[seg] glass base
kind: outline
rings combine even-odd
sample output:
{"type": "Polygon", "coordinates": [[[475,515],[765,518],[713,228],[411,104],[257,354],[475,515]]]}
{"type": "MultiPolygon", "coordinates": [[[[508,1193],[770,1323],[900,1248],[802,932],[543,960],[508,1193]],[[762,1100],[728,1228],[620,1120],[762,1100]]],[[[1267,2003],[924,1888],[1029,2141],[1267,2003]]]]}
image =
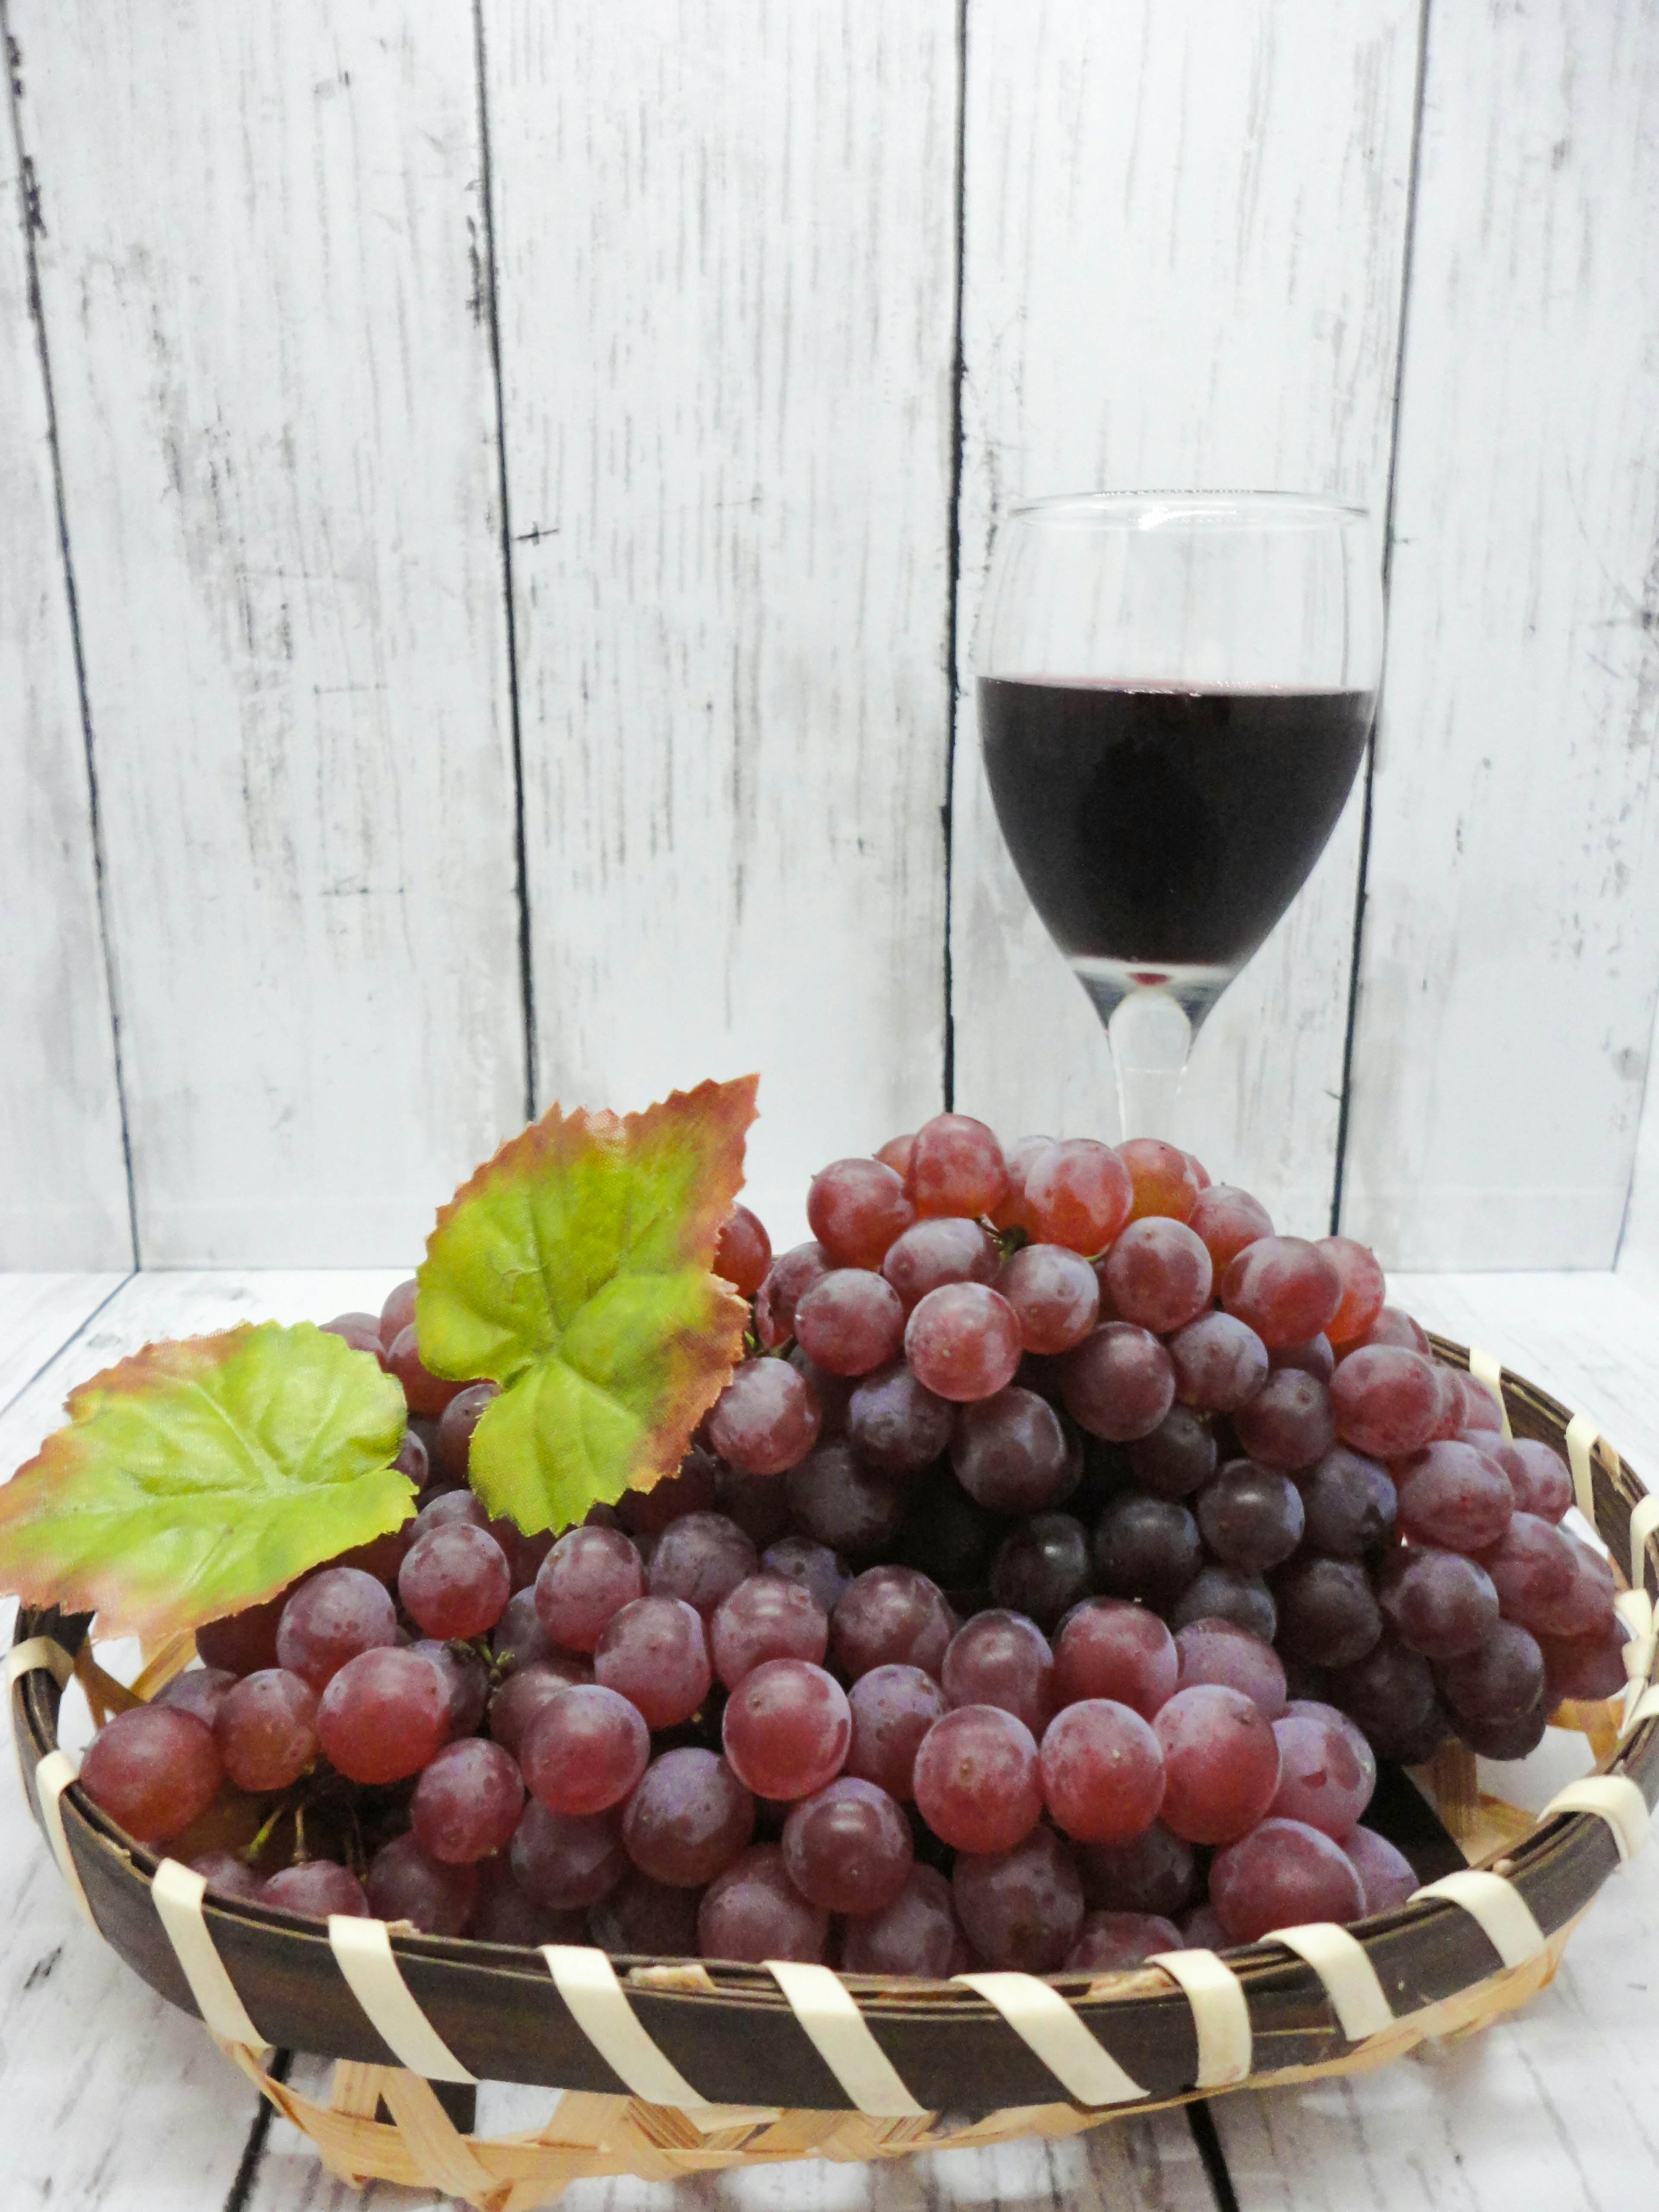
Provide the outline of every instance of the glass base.
{"type": "Polygon", "coordinates": [[[1195,964],[1153,965],[1091,957],[1073,958],[1070,963],[1106,1029],[1112,1048],[1124,1137],[1157,1136],[1173,1142],[1179,1092],[1192,1042],[1206,1016],[1237,971],[1231,969],[1195,964]]]}

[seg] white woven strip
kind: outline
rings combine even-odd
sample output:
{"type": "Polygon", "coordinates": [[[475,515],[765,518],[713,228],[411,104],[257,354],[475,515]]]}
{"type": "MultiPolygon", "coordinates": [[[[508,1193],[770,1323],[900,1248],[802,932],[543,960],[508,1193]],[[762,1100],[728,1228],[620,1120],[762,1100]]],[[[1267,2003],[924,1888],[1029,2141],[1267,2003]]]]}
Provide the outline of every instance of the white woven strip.
{"type": "Polygon", "coordinates": [[[1512,1431],[1503,1393],[1501,1364],[1492,1354],[1471,1346],[1468,1354],[1470,1376],[1491,1392],[1496,1401],[1502,1424],[1502,1434],[1506,1440],[1512,1438],[1512,1431]]]}
{"type": "Polygon", "coordinates": [[[222,2042],[243,2045],[257,2051],[270,2044],[252,2023],[215,1946],[205,1922],[202,1902],[207,1887],[204,1876],[169,1857],[161,1861],[152,1884],[152,1899],[204,2024],[222,2042]]]}
{"type": "Polygon", "coordinates": [[[1633,1857],[1648,1840],[1649,1811],[1641,1790],[1627,1775],[1591,1775],[1567,1786],[1553,1798],[1537,1815],[1539,1826],[1562,1814],[1576,1812],[1589,1814],[1602,1819],[1613,1834],[1621,1863],[1633,1857]]]}
{"type": "Polygon", "coordinates": [[[1621,1652],[1627,1678],[1620,1732],[1620,1740],[1630,1734],[1641,1719],[1653,1716],[1653,1692],[1649,1687],[1659,1661],[1659,1619],[1656,1613],[1656,1603],[1643,1587],[1618,1593],[1614,1599],[1614,1610],[1629,1633],[1621,1652]]]}
{"type": "Polygon", "coordinates": [[[430,2023],[409,1990],[396,1963],[386,1923],[375,1918],[336,1914],[328,1917],[328,1939],[341,1972],[368,2020],[402,2066],[425,2078],[465,2083],[477,2080],[458,2061],[430,2023]]]}
{"type": "Polygon", "coordinates": [[[634,2095],[650,2104],[704,2112],[710,2104],[681,2075],[645,2030],[622,1989],[608,1956],[592,1947],[548,1944],[540,1948],[556,1986],[575,2021],[612,2070],[634,2095]]]}
{"type": "MultiPolygon", "coordinates": [[[[1620,1723],[1620,1735],[1621,1741],[1645,1721],[1659,1718],[1659,1684],[1639,1694],[1620,1723]]],[[[1632,1690],[1639,1688],[1640,1685],[1632,1684],[1632,1690]]]]}
{"type": "Polygon", "coordinates": [[[1588,1415],[1581,1413],[1574,1415],[1565,1431],[1565,1439],[1574,1481],[1576,1504],[1593,1529],[1595,1526],[1591,1454],[1601,1434],[1588,1415]]]}
{"type": "Polygon", "coordinates": [[[1659,1531],[1659,1494],[1649,1493],[1639,1498],[1632,1510],[1630,1526],[1631,1547],[1631,1564],[1630,1580],[1633,1589],[1641,1590],[1645,1587],[1645,1546],[1647,1540],[1659,1531]]]}
{"type": "Polygon", "coordinates": [[[40,1761],[35,1771],[36,1787],[43,1823],[49,1844],[71,1899],[83,1917],[96,1926],[78,1871],[68,1847],[60,1800],[64,1791],[76,1778],[78,1770],[74,1761],[63,1750],[54,1750],[40,1761]]]}
{"type": "Polygon", "coordinates": [[[1506,1967],[1516,1967],[1543,1952],[1547,1941],[1524,1899],[1509,1881],[1491,1872],[1464,1869],[1413,1892],[1411,1902],[1443,1899],[1455,1904],[1476,1921],[1506,1967]]]}
{"type": "Polygon", "coordinates": [[[60,1688],[65,1686],[74,1673],[74,1660],[54,1639],[38,1635],[16,1644],[6,1653],[3,1663],[3,1686],[8,1696],[18,1679],[28,1673],[43,1669],[52,1674],[60,1688]]]}
{"type": "Polygon", "coordinates": [[[1252,2062],[1253,2039],[1245,1992],[1235,1972],[1212,1950],[1198,1948],[1150,1956],[1146,1963],[1163,1968],[1183,1988],[1192,2010],[1197,2041],[1198,2064],[1194,2087],[1224,2087],[1247,2078],[1252,2062]]]}
{"type": "Polygon", "coordinates": [[[1133,2081],[1098,2041],[1071,2005],[1054,1987],[1027,1974],[1012,1972],[965,1972],[951,1978],[981,1995],[1058,2080],[1075,2104],[1090,2107],[1114,2106],[1141,2099],[1150,2094],[1133,2081]]]}
{"type": "Polygon", "coordinates": [[[1284,1945],[1302,1958],[1318,1976],[1346,2039],[1357,2043],[1392,2026],[1395,2014],[1363,1945],[1344,1928],[1335,1923],[1310,1923],[1273,1931],[1262,1940],[1284,1945]]]}
{"type": "Polygon", "coordinates": [[[875,2039],[856,2003],[838,1977],[829,1967],[800,1962],[768,1960],[764,1964],[779,1985],[799,2023],[857,2110],[874,2117],[924,2117],[926,2110],[915,2100],[875,2039]]]}

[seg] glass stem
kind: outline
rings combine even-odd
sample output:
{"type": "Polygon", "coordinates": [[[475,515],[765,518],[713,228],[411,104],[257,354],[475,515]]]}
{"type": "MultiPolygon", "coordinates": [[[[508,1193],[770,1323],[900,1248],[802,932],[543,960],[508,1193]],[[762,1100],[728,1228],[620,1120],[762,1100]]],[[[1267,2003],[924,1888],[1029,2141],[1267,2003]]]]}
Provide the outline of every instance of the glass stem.
{"type": "Polygon", "coordinates": [[[1156,987],[1129,990],[1115,1009],[1107,1024],[1117,1084],[1122,1137],[1159,1137],[1173,1143],[1178,1098],[1194,1031],[1188,1014],[1170,992],[1156,987]]]}

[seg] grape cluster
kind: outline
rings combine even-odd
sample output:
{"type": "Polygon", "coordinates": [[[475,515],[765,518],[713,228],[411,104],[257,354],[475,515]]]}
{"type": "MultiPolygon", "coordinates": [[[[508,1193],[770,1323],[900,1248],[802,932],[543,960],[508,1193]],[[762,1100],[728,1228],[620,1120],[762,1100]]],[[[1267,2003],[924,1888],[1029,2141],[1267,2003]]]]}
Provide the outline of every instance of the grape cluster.
{"type": "Polygon", "coordinates": [[[811,1242],[774,1257],[763,1225],[739,1206],[720,1233],[716,1267],[753,1304],[750,1351],[698,1431],[678,1474],[552,1538],[490,1520],[466,1482],[471,1433],[495,1386],[441,1382],[420,1364],[408,1283],[383,1310],[327,1324],[401,1380],[411,1411],[399,1462],[420,1488],[413,1521],[197,1637],[203,1663],[99,1733],[82,1769],[88,1793],[132,1835],[187,1859],[220,1891],[302,1913],[356,1912],[503,1943],[586,1939],[617,1953],[833,1960],[848,1971],[937,1977],[973,1966],[1107,1972],[1187,1943],[1243,1942],[1296,1922],[1353,1919],[1403,1901],[1416,1881],[1400,1852],[1363,1823],[1381,1759],[1420,1761],[1452,1732],[1491,1757],[1521,1756],[1560,1699],[1611,1696],[1625,1680],[1610,1569],[1561,1524],[1572,1495],[1566,1466],[1545,1445],[1505,1440],[1490,1395],[1434,1358],[1368,1250],[1350,1240],[1279,1237],[1261,1206],[1164,1143],[1024,1140],[1006,1152],[981,1122],[945,1114],[868,1158],[836,1161],[810,1188],[811,1242]]]}

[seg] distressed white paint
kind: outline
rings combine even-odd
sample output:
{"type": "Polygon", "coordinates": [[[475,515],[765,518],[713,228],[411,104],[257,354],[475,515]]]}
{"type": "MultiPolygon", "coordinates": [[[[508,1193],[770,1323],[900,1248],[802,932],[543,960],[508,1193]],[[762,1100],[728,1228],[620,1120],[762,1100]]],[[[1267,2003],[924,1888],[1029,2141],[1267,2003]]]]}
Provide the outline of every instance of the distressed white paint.
{"type": "Polygon", "coordinates": [[[1659,289],[1659,175],[1651,125],[1659,100],[1659,40],[1643,0],[1552,1],[1523,10],[1492,3],[1432,9],[1400,431],[1391,629],[1378,758],[1346,1183],[1346,1223],[1402,1266],[1611,1266],[1625,1207],[1659,975],[1659,795],[1654,787],[1659,710],[1659,360],[1651,307],[1659,289]]]}
{"type": "Polygon", "coordinates": [[[491,0],[485,11],[526,769],[526,820],[543,1095],[631,1108],[708,1075],[762,1069],[762,1120],[750,1142],[753,1202],[786,1237],[815,1168],[911,1127],[941,1103],[950,369],[953,333],[954,8],[950,1],[789,2],[491,0]]]}
{"type": "Polygon", "coordinates": [[[1659,1037],[1659,1016],[1656,1012],[1654,1036],[1650,1040],[1644,1095],[1622,1237],[1618,1249],[1617,1267],[1620,1275],[1642,1293],[1659,1300],[1659,1084],[1654,1066],[1654,1043],[1659,1037]]]}
{"type": "Polygon", "coordinates": [[[148,1263],[416,1257],[433,1206],[521,1115],[524,1086],[490,358],[477,270],[479,155],[468,11],[391,0],[358,9],[310,0],[270,10],[206,0],[159,10],[136,0],[88,9],[9,0],[46,227],[39,248],[103,805],[143,1259],[148,1263]]]}
{"type": "Polygon", "coordinates": [[[98,919],[87,770],[54,500],[45,391],[27,303],[27,256],[15,146],[9,115],[0,112],[0,901],[6,939],[0,981],[0,1267],[50,1268],[126,1267],[132,1255],[107,986],[98,919]]]}
{"type": "MultiPolygon", "coordinates": [[[[982,0],[969,9],[966,120],[962,628],[953,894],[957,1100],[1006,1133],[1117,1133],[1110,1059],[1094,1014],[1036,918],[1002,847],[981,769],[968,649],[996,518],[1019,493],[1206,484],[1304,489],[1382,509],[1388,471],[1417,47],[1416,0],[1261,0],[1219,10],[1198,0],[1145,0],[1103,11],[1077,0],[982,0]]],[[[1356,800],[1294,908],[1213,1013],[1194,1050],[1179,1128],[1217,1176],[1256,1189],[1284,1229],[1320,1235],[1329,1225],[1359,830],[1356,800]]]]}

